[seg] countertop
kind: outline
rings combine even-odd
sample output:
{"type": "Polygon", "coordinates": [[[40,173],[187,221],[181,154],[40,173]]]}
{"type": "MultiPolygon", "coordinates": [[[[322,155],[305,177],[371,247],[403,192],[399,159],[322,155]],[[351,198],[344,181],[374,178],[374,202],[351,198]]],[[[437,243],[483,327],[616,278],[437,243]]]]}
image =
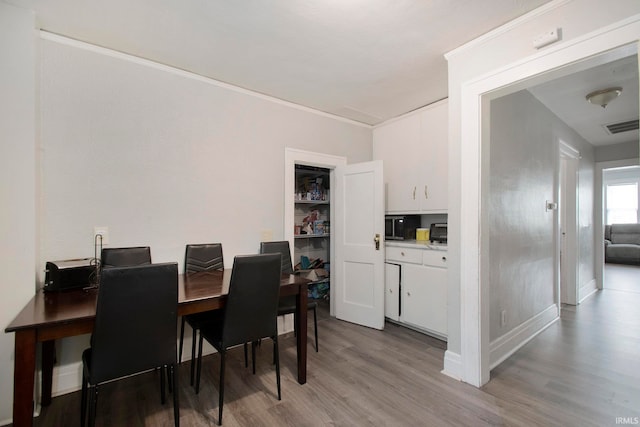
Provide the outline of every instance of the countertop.
{"type": "Polygon", "coordinates": [[[447,251],[447,244],[428,241],[406,240],[385,240],[385,245],[391,247],[403,247],[408,248],[447,251]]]}

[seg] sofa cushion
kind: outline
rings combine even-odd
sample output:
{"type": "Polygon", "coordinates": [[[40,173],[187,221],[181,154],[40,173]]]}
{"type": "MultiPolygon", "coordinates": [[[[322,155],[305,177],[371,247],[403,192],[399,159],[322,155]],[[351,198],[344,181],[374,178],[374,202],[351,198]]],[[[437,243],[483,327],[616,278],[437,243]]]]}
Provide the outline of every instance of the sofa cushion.
{"type": "Polygon", "coordinates": [[[610,231],[611,235],[610,241],[614,244],[631,244],[640,245],[640,224],[613,224],[610,231]]]}
{"type": "Polygon", "coordinates": [[[631,264],[640,264],[640,246],[632,244],[614,244],[607,246],[606,255],[606,261],[609,262],[631,264]]]}

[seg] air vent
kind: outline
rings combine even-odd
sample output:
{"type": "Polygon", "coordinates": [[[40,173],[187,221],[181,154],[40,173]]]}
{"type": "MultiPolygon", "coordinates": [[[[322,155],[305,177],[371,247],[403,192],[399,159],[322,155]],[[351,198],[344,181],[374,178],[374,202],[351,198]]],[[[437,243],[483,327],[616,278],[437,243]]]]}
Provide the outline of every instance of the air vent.
{"type": "Polygon", "coordinates": [[[639,128],[639,120],[633,120],[629,121],[623,122],[606,125],[605,127],[609,133],[613,135],[624,132],[636,130],[639,128]]]}

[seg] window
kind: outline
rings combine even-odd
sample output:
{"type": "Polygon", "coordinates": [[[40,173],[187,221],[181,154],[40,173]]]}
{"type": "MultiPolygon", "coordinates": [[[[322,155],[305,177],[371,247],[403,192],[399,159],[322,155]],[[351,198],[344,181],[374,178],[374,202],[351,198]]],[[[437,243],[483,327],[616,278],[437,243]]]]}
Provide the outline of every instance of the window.
{"type": "Polygon", "coordinates": [[[607,185],[606,190],[606,224],[638,223],[638,185],[635,181],[634,183],[624,183],[607,185]]]}

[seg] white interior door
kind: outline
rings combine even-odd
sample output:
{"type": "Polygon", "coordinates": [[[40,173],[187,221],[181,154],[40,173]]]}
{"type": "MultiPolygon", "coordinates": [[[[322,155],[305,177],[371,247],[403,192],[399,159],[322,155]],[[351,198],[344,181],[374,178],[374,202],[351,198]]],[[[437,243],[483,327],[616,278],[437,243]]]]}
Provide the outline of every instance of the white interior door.
{"type": "Polygon", "coordinates": [[[384,194],[382,161],[369,162],[347,165],[336,169],[336,185],[334,196],[336,217],[332,222],[332,236],[335,246],[335,264],[332,275],[332,284],[335,295],[336,318],[376,329],[384,329],[384,194]]]}
{"type": "Polygon", "coordinates": [[[575,149],[560,141],[559,178],[560,182],[559,197],[560,243],[560,303],[574,305],[578,304],[578,261],[579,247],[577,225],[578,200],[577,189],[578,182],[577,177],[578,170],[579,154],[575,149]]]}

